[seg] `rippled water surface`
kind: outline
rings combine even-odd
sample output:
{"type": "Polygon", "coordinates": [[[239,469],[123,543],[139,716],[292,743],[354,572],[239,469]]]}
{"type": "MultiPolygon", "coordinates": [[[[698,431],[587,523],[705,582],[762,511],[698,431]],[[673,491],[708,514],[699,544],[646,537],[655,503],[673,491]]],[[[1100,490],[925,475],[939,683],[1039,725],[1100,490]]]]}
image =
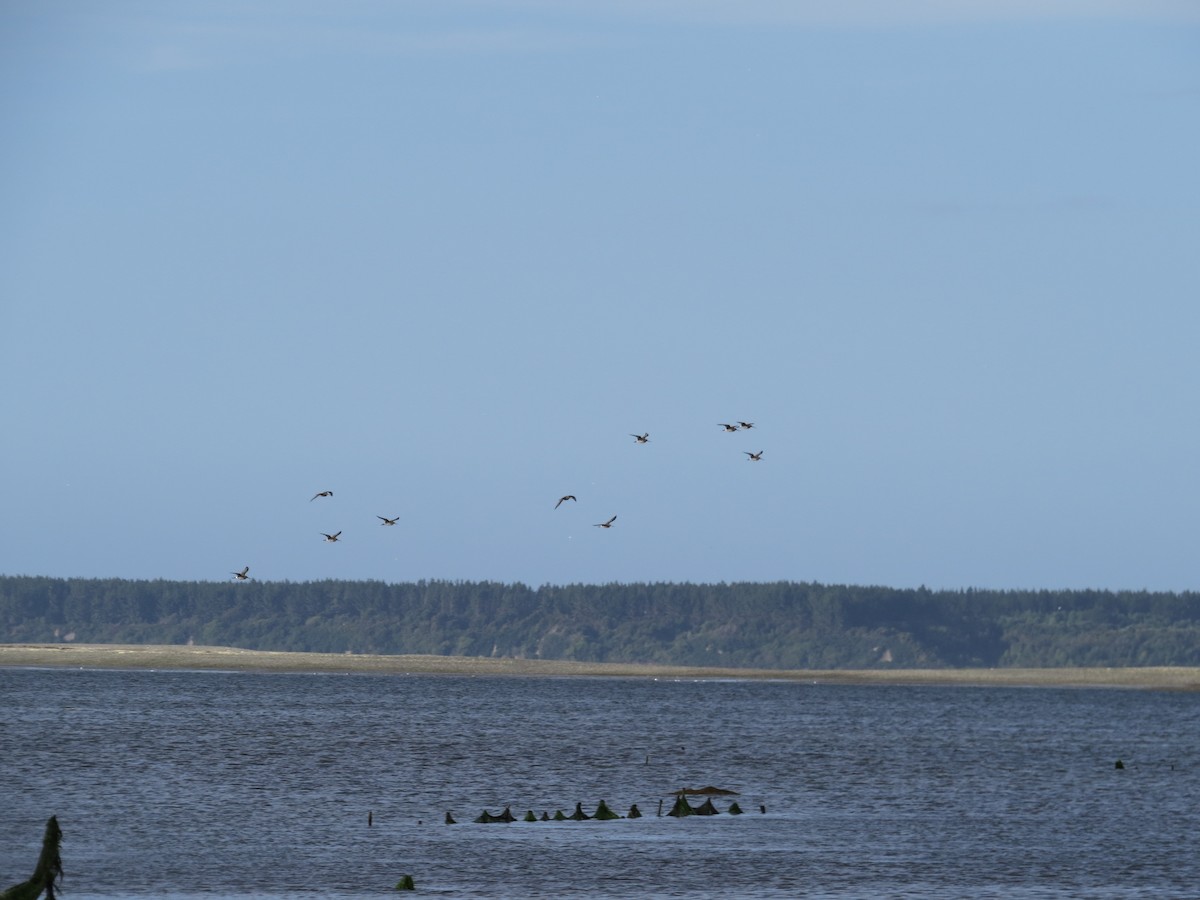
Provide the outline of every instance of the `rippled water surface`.
{"type": "Polygon", "coordinates": [[[1188,897],[1200,894],[1195,836],[1200,830],[1200,698],[1193,694],[1092,689],[865,687],[753,682],[311,675],[0,669],[0,889],[30,875],[47,816],[56,814],[63,829],[66,900],[125,897],[188,898],[364,897],[391,893],[401,875],[412,874],[419,894],[452,897],[559,897],[571,893],[605,897],[1088,898],[1188,897]],[[480,811],[593,812],[601,799],[621,815],[637,804],[643,819],[473,825],[480,811]],[[678,819],[655,814],[673,789],[711,784],[739,792],[714,801],[721,815],[678,819]],[[746,813],[726,813],[733,798],[746,813]]]}

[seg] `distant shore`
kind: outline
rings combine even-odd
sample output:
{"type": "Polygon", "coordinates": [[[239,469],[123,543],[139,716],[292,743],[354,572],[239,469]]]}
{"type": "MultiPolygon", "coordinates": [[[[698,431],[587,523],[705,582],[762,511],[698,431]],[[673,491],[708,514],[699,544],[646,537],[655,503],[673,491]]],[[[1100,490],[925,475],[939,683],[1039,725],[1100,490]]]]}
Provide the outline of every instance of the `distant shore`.
{"type": "Polygon", "coordinates": [[[784,670],[666,666],[661,665],[422,655],[376,655],[261,651],[222,647],[168,645],[0,644],[0,667],[62,667],[96,669],[187,670],[294,673],[334,673],[554,677],[618,677],[775,680],[830,684],[1123,687],[1144,689],[1200,691],[1200,667],[1004,669],[784,670]]]}

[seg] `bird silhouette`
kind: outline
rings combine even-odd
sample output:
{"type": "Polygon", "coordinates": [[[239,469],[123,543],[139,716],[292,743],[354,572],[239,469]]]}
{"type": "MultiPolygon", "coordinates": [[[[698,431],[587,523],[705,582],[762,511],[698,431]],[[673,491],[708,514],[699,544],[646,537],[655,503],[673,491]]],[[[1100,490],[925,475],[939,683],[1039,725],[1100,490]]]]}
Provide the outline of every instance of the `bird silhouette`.
{"type": "Polygon", "coordinates": [[[333,497],[333,491],[329,490],[319,492],[310,499],[310,503],[311,502],[319,497],[333,497]]]}
{"type": "Polygon", "coordinates": [[[754,427],[754,423],[750,422],[740,422],[736,423],[743,429],[749,430],[754,427]]]}
{"type": "Polygon", "coordinates": [[[640,435],[631,433],[630,436],[634,437],[636,443],[641,444],[647,443],[649,441],[648,436],[648,432],[640,435]]]}
{"type": "Polygon", "coordinates": [[[750,461],[761,461],[763,453],[761,450],[756,454],[748,451],[744,451],[748,456],[750,461]]]}
{"type": "Polygon", "coordinates": [[[736,425],[725,423],[718,423],[720,427],[722,427],[724,431],[729,432],[734,432],[738,430],[738,426],[736,425]]]}
{"type": "Polygon", "coordinates": [[[554,508],[556,509],[564,502],[568,500],[577,501],[577,498],[573,495],[564,495],[559,499],[554,508]]]}
{"type": "Polygon", "coordinates": [[[341,531],[334,534],[321,533],[324,535],[326,542],[338,542],[341,531]]]}
{"type": "Polygon", "coordinates": [[[377,518],[381,519],[381,525],[391,526],[396,524],[398,520],[399,516],[390,519],[382,516],[377,516],[377,518]]]}
{"type": "Polygon", "coordinates": [[[607,529],[610,528],[617,517],[615,514],[614,516],[604,523],[598,523],[593,527],[599,527],[607,529]]]}
{"type": "Polygon", "coordinates": [[[237,581],[246,580],[249,578],[248,574],[249,566],[245,566],[240,572],[235,572],[231,573],[237,581]]]}

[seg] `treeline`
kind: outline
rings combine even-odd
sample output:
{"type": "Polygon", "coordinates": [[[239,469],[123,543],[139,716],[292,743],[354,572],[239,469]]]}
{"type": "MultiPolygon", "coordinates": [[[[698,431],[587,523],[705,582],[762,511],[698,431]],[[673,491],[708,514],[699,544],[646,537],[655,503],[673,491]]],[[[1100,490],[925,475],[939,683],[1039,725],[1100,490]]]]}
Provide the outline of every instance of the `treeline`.
{"type": "Polygon", "coordinates": [[[0,576],[0,642],[144,643],[222,645],[264,650],[480,656],[771,668],[1006,667],[1200,665],[1200,594],[1086,591],[939,591],[789,582],[713,584],[649,583],[531,587],[518,583],[432,581],[398,584],[370,581],[260,582],[226,583],[0,576]]]}

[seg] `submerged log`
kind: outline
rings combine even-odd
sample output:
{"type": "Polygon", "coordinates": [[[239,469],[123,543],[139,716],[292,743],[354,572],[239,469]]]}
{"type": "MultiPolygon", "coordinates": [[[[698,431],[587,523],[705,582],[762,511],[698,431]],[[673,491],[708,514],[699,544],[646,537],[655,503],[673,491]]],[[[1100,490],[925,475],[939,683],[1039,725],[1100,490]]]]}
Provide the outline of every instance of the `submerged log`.
{"type": "Polygon", "coordinates": [[[682,788],[674,792],[675,795],[706,796],[737,796],[739,792],[709,785],[701,788],[682,788]]]}
{"type": "Polygon", "coordinates": [[[55,900],[56,883],[62,880],[63,872],[60,853],[62,834],[55,815],[48,819],[44,832],[42,849],[32,877],[28,880],[13,886],[0,893],[0,900],[36,900],[44,891],[46,900],[55,900]]]}

